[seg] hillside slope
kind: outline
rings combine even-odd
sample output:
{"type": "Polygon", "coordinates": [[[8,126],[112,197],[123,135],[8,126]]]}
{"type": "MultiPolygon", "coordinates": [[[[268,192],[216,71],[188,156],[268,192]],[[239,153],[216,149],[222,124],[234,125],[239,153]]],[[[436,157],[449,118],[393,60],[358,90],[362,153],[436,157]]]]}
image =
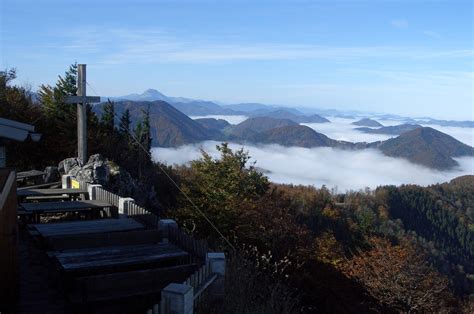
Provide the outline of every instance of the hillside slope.
{"type": "Polygon", "coordinates": [[[285,126],[298,125],[298,123],[288,119],[279,119],[267,117],[253,117],[255,118],[250,118],[236,125],[227,127],[224,132],[228,137],[230,139],[236,139],[249,141],[256,140],[255,136],[259,133],[265,131],[285,126]]]}
{"type": "Polygon", "coordinates": [[[386,156],[406,158],[412,162],[432,168],[442,170],[451,168],[459,165],[452,157],[469,156],[474,156],[474,148],[467,145],[446,134],[429,127],[422,127],[405,133],[395,138],[384,141],[376,145],[386,156]]]}
{"type": "Polygon", "coordinates": [[[364,118],[362,119],[351,123],[353,124],[353,125],[369,127],[382,127],[384,126],[380,123],[374,120],[368,118],[364,118]]]}
{"type": "MultiPolygon", "coordinates": [[[[185,144],[197,142],[216,138],[216,133],[210,131],[197,122],[193,120],[169,104],[163,101],[144,102],[130,101],[119,101],[115,103],[115,111],[118,117],[127,109],[131,112],[132,125],[136,125],[142,118],[142,112],[149,107],[150,111],[151,134],[153,141],[152,146],[175,147],[185,144]]],[[[94,111],[100,115],[101,113],[103,104],[94,105],[94,111]]]]}
{"type": "Polygon", "coordinates": [[[270,144],[273,143],[285,146],[314,147],[329,147],[335,145],[335,141],[322,134],[315,131],[307,126],[299,125],[291,125],[289,126],[284,126],[268,130],[260,133],[256,136],[255,140],[260,143],[266,143],[270,144]]]}
{"type": "Polygon", "coordinates": [[[356,130],[366,133],[373,134],[383,134],[396,135],[400,135],[406,132],[411,131],[418,128],[420,128],[423,126],[416,124],[400,124],[402,125],[388,126],[382,127],[375,129],[367,127],[356,128],[356,130]]]}

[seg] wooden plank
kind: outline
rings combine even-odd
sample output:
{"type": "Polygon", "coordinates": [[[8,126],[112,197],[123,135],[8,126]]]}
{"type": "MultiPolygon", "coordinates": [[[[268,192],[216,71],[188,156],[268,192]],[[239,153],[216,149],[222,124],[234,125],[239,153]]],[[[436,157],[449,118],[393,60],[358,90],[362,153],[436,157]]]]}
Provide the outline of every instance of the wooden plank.
{"type": "Polygon", "coordinates": [[[52,186],[61,186],[61,182],[59,181],[56,182],[46,183],[43,184],[33,185],[22,187],[18,187],[17,190],[18,191],[26,189],[33,189],[48,188],[52,186]]]}
{"type": "Polygon", "coordinates": [[[187,256],[188,253],[169,243],[154,244],[134,245],[106,247],[87,249],[69,250],[61,252],[55,252],[54,255],[64,271],[79,271],[92,270],[96,271],[101,269],[113,267],[122,267],[136,265],[151,264],[183,257],[187,256]]]}
{"type": "Polygon", "coordinates": [[[32,202],[41,202],[60,201],[66,201],[70,200],[70,197],[66,195],[53,195],[49,196],[33,196],[21,199],[23,203],[32,202]]]}
{"type": "MultiPolygon", "coordinates": [[[[67,96],[65,100],[65,103],[70,104],[75,104],[82,103],[83,101],[83,96],[67,96]]],[[[100,96],[88,96],[86,97],[85,98],[87,103],[100,103],[101,101],[101,100],[100,96]]]]}
{"type": "Polygon", "coordinates": [[[48,238],[48,248],[57,251],[62,250],[73,249],[90,248],[111,246],[118,245],[130,245],[150,243],[156,243],[160,241],[161,237],[161,232],[157,230],[140,230],[136,231],[116,232],[109,233],[87,234],[53,237],[48,238]]]}
{"type": "Polygon", "coordinates": [[[65,194],[66,195],[73,196],[82,195],[88,193],[86,190],[80,189],[36,189],[29,188],[25,189],[19,190],[17,192],[17,196],[21,197],[42,196],[50,196],[61,195],[65,194]]]}
{"type": "Polygon", "coordinates": [[[135,230],[144,229],[143,225],[131,218],[125,218],[123,219],[106,219],[86,221],[79,221],[43,224],[28,225],[29,227],[34,228],[45,238],[56,236],[63,236],[81,234],[103,233],[135,230]]]}
{"type": "Polygon", "coordinates": [[[69,295],[71,300],[75,303],[100,301],[118,299],[143,295],[155,294],[159,294],[163,288],[172,282],[181,282],[199,267],[195,264],[188,264],[163,268],[144,270],[132,271],[102,275],[82,277],[75,279],[73,285],[73,290],[69,295]]]}
{"type": "Polygon", "coordinates": [[[59,212],[71,212],[83,210],[96,209],[101,209],[109,207],[115,207],[111,204],[103,201],[91,200],[83,200],[79,201],[59,202],[24,203],[19,204],[25,211],[30,212],[50,213],[59,212]]]}

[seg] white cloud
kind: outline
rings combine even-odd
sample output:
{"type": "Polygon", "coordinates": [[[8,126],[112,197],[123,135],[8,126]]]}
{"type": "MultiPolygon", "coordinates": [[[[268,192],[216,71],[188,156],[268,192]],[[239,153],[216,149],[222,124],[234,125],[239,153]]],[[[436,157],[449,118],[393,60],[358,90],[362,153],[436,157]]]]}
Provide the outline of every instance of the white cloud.
{"type": "Polygon", "coordinates": [[[327,117],[332,123],[303,123],[303,125],[307,125],[316,131],[336,140],[340,140],[354,142],[367,142],[382,141],[390,138],[393,136],[382,134],[370,134],[362,132],[354,129],[360,126],[352,125],[351,123],[359,119],[347,119],[332,117],[327,117]]]}
{"type": "MultiPolygon", "coordinates": [[[[330,148],[314,148],[284,147],[277,145],[264,145],[262,146],[245,146],[253,160],[257,162],[256,166],[266,170],[269,177],[273,182],[300,184],[320,186],[324,184],[329,188],[337,187],[339,191],[354,190],[362,189],[366,187],[374,188],[380,185],[391,184],[399,185],[406,183],[425,185],[448,181],[458,176],[474,173],[474,157],[459,158],[460,167],[450,171],[437,171],[413,164],[405,160],[385,156],[379,151],[370,149],[355,151],[347,151],[330,148]]],[[[177,148],[153,148],[153,158],[170,164],[184,164],[200,157],[200,147],[217,158],[218,154],[215,148],[218,142],[209,141],[194,145],[187,145],[177,148]]],[[[236,149],[242,146],[230,143],[230,147],[236,149]]]]}
{"type": "Polygon", "coordinates": [[[391,25],[397,28],[407,28],[409,24],[407,20],[403,19],[394,19],[390,21],[390,23],[391,25]]]}
{"type": "Polygon", "coordinates": [[[233,125],[238,124],[244,121],[249,118],[247,116],[239,115],[207,115],[205,116],[190,116],[191,120],[192,119],[209,118],[220,119],[224,120],[233,125]]]}
{"type": "MultiPolygon", "coordinates": [[[[98,54],[102,64],[169,63],[205,63],[247,60],[283,60],[306,59],[347,60],[382,58],[402,58],[415,59],[438,58],[465,58],[472,57],[473,49],[435,50],[421,47],[391,46],[360,46],[344,47],[287,43],[286,44],[266,42],[254,43],[222,43],[201,39],[183,39],[161,29],[123,29],[90,27],[86,29],[74,29],[63,32],[58,35],[64,42],[55,48],[69,51],[98,54]]],[[[393,20],[394,25],[402,25],[407,24],[405,20],[393,20]]]]}
{"type": "MultiPolygon", "coordinates": [[[[352,151],[329,148],[313,148],[285,147],[278,145],[246,145],[245,149],[249,151],[253,161],[257,161],[257,166],[267,171],[266,175],[274,182],[300,184],[320,186],[324,184],[330,188],[338,187],[339,191],[362,189],[366,187],[374,188],[379,185],[392,184],[415,184],[426,185],[448,181],[458,176],[468,174],[474,174],[474,157],[456,158],[461,167],[448,171],[439,171],[413,164],[405,160],[385,156],[380,151],[371,149],[352,151]]],[[[330,117],[331,123],[317,124],[306,124],[314,129],[334,139],[352,141],[371,141],[388,139],[389,135],[366,134],[353,129],[357,126],[349,124],[356,120],[330,117]]],[[[170,164],[185,164],[190,161],[200,158],[200,152],[201,148],[217,158],[218,153],[215,147],[219,142],[207,141],[193,145],[185,145],[178,148],[153,148],[153,158],[170,164]]],[[[445,127],[430,125],[432,127],[448,134],[469,145],[474,145],[474,128],[445,127]]],[[[401,121],[379,120],[383,125],[394,125],[402,123],[401,121]]],[[[232,122],[235,116],[214,116],[232,122]]],[[[243,146],[231,142],[231,148],[237,149],[243,146]]]]}

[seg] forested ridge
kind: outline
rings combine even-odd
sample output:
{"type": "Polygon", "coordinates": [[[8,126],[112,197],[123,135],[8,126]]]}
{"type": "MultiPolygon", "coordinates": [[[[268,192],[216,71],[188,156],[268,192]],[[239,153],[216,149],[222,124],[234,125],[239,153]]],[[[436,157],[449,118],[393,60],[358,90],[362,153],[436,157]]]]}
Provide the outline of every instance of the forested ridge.
{"type": "MultiPolygon", "coordinates": [[[[142,122],[132,127],[127,111],[116,115],[114,103],[109,102],[100,118],[88,109],[89,135],[89,152],[102,154],[139,181],[141,190],[155,192],[132,196],[164,217],[171,217],[196,238],[206,239],[214,249],[225,250],[228,257],[226,298],[222,308],[209,310],[214,312],[243,313],[384,312],[473,312],[473,288],[474,176],[464,176],[447,183],[423,187],[413,185],[385,186],[372,190],[333,193],[326,187],[284,185],[273,183],[250,162],[250,157],[244,149],[233,151],[224,143],[218,146],[220,157],[215,159],[203,151],[201,158],[186,166],[173,167],[153,162],[140,148],[151,149],[149,113],[142,111],[142,122]],[[192,201],[215,225],[235,249],[231,248],[170,181],[163,171],[167,172],[192,201]]],[[[34,124],[43,137],[39,143],[8,143],[8,163],[20,169],[56,165],[62,159],[76,155],[75,146],[74,109],[61,103],[64,96],[73,92],[75,69],[73,65],[54,87],[43,86],[37,100],[28,89],[14,84],[14,72],[9,72],[1,92],[0,117],[34,124]],[[68,124],[61,122],[66,114],[69,120],[68,124]]]]}

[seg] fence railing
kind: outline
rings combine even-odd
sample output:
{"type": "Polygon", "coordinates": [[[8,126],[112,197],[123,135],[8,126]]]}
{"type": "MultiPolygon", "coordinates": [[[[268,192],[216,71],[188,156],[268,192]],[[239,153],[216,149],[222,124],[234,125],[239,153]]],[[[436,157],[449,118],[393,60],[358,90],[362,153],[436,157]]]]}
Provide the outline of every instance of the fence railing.
{"type": "MultiPolygon", "coordinates": [[[[96,192],[95,198],[98,200],[104,201],[112,205],[117,208],[118,208],[119,204],[119,199],[121,198],[117,195],[106,190],[102,188],[99,187],[95,189],[95,194],[96,192]]],[[[113,216],[112,215],[109,208],[106,208],[105,211],[109,217],[113,216]]]]}
{"type": "MultiPolygon", "coordinates": [[[[211,268],[209,263],[206,263],[186,279],[182,284],[193,287],[193,309],[199,309],[203,305],[205,305],[206,299],[208,295],[208,287],[218,278],[217,274],[211,272],[211,268]]],[[[161,299],[160,303],[155,304],[151,308],[147,310],[146,314],[169,314],[169,304],[167,299],[161,299]]]]}
{"type": "Polygon", "coordinates": [[[117,195],[106,190],[102,188],[97,188],[96,191],[96,198],[99,200],[105,201],[117,207],[119,206],[119,201],[120,197],[117,195]]]}
{"type": "Polygon", "coordinates": [[[185,281],[182,283],[193,287],[194,293],[193,297],[194,299],[194,308],[197,308],[206,298],[206,294],[207,288],[218,278],[217,274],[211,272],[210,264],[206,263],[194,273],[185,281]]]}
{"type": "Polygon", "coordinates": [[[209,253],[209,248],[205,240],[197,240],[188,235],[186,232],[179,228],[169,228],[168,233],[169,241],[174,244],[175,244],[185,250],[192,253],[203,260],[205,260],[207,251],[209,253]]]}
{"type": "Polygon", "coordinates": [[[146,227],[151,228],[159,228],[159,222],[160,218],[155,214],[140,206],[133,202],[131,204],[130,202],[128,209],[128,213],[127,213],[129,217],[132,217],[144,224],[146,227]]]}

